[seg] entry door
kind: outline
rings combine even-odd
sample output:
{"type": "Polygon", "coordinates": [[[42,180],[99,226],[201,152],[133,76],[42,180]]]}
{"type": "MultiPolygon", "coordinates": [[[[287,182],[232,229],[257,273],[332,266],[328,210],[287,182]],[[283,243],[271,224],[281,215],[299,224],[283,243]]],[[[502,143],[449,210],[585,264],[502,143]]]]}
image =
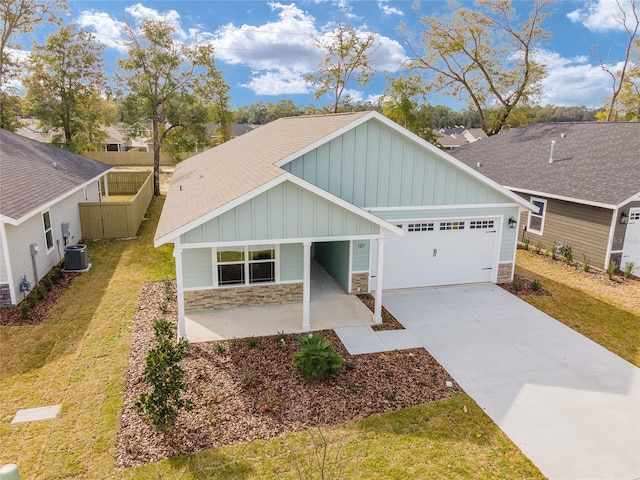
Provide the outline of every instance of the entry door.
{"type": "Polygon", "coordinates": [[[620,267],[623,271],[627,262],[634,262],[633,275],[640,276],[640,208],[631,208],[629,214],[629,220],[626,229],[624,241],[622,261],[620,267]]]}
{"type": "Polygon", "coordinates": [[[494,281],[496,275],[499,238],[498,229],[498,219],[461,219],[459,220],[439,220],[398,224],[405,231],[403,236],[389,236],[385,242],[383,288],[387,289],[488,282],[494,281]]]}

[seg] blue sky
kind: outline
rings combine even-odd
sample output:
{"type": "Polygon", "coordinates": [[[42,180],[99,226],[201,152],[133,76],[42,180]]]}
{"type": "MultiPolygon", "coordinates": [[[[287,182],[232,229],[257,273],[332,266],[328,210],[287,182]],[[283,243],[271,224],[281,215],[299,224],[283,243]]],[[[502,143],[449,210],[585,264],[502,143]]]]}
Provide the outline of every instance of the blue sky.
{"type": "MultiPolygon", "coordinates": [[[[105,57],[108,68],[112,68],[116,57],[123,54],[119,41],[122,37],[121,27],[125,14],[131,21],[139,22],[146,18],[169,18],[174,22],[184,42],[192,42],[194,37],[214,43],[218,66],[231,87],[232,107],[290,99],[297,105],[325,105],[331,102],[329,98],[314,102],[311,87],[303,81],[304,75],[314,70],[323,56],[314,45],[314,38],[330,34],[332,23],[349,23],[358,29],[376,32],[381,45],[376,64],[377,76],[364,90],[352,84],[350,94],[353,99],[363,101],[377,98],[383,91],[385,75],[402,74],[401,65],[409,53],[398,25],[403,21],[412,31],[420,31],[413,1],[335,0],[307,0],[288,2],[210,0],[133,2],[116,0],[90,1],[69,0],[71,11],[67,20],[95,32],[99,40],[105,44],[105,57]]],[[[545,26],[552,36],[542,47],[541,56],[548,66],[549,75],[545,83],[540,103],[566,106],[581,105],[600,107],[610,93],[611,81],[591,56],[590,46],[597,45],[599,54],[613,67],[623,59],[626,36],[615,16],[616,0],[574,1],[561,0],[551,6],[553,13],[546,21],[545,26]]],[[[431,0],[420,3],[421,14],[432,14],[445,10],[445,1],[431,0]]],[[[524,19],[532,6],[532,0],[514,0],[514,5],[524,19]]],[[[427,100],[432,104],[444,104],[457,108],[466,106],[434,95],[427,100]]],[[[620,0],[628,9],[630,0],[620,0]]],[[[471,5],[470,1],[462,1],[463,6],[471,5]]]]}

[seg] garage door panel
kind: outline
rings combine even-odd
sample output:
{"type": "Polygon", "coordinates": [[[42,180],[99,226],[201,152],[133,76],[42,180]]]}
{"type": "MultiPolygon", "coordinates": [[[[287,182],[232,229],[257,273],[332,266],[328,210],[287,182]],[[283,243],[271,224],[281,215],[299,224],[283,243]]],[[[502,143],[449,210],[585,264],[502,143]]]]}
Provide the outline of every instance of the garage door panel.
{"type": "Polygon", "coordinates": [[[409,224],[402,225],[406,235],[389,237],[385,243],[384,288],[405,288],[491,281],[493,277],[493,270],[497,253],[498,234],[496,229],[487,226],[471,229],[467,220],[461,229],[462,221],[456,223],[454,229],[450,222],[441,222],[451,229],[442,229],[438,220],[431,230],[410,231],[409,224]]]}

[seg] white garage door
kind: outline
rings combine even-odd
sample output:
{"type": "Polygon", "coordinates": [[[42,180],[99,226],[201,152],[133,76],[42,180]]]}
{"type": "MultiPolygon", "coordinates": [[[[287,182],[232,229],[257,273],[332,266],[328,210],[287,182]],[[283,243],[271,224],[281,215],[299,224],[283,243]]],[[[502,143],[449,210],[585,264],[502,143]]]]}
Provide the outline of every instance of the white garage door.
{"type": "Polygon", "coordinates": [[[640,276],[640,208],[631,208],[629,214],[629,220],[626,229],[624,242],[622,259],[620,268],[624,270],[625,266],[627,262],[634,262],[633,275],[640,276]]]}
{"type": "Polygon", "coordinates": [[[385,289],[487,282],[492,281],[497,264],[499,234],[498,233],[498,219],[462,219],[458,220],[439,220],[398,224],[404,231],[404,236],[389,235],[384,245],[384,264],[383,281],[385,289]]]}

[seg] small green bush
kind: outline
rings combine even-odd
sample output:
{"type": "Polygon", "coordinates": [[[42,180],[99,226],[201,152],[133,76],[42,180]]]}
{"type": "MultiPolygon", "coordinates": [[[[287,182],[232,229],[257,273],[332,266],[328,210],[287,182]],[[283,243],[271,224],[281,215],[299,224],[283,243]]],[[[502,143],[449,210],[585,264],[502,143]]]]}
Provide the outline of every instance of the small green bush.
{"type": "Polygon", "coordinates": [[[550,255],[553,260],[555,260],[557,257],[557,250],[558,246],[556,241],[554,241],[553,246],[552,244],[550,255]]]}
{"type": "Polygon", "coordinates": [[[523,286],[521,282],[518,280],[514,280],[511,285],[512,289],[517,292],[519,292],[523,290],[523,286]]]}
{"type": "Polygon", "coordinates": [[[213,351],[218,354],[221,355],[225,353],[226,353],[226,347],[224,344],[217,342],[213,344],[213,351]]]}
{"type": "Polygon", "coordinates": [[[340,371],[343,365],[343,360],[334,350],[330,341],[319,335],[310,335],[301,339],[301,347],[294,357],[294,361],[303,378],[307,382],[325,379],[327,376],[336,374],[340,371]]]}
{"type": "Polygon", "coordinates": [[[541,284],[539,280],[538,279],[534,279],[531,283],[531,288],[532,290],[537,292],[538,291],[541,289],[541,284]]]}
{"type": "Polygon", "coordinates": [[[30,305],[27,301],[23,301],[20,305],[20,315],[21,319],[25,319],[29,317],[29,313],[32,307],[30,305]]]}
{"type": "Polygon", "coordinates": [[[583,254],[583,269],[585,272],[589,272],[591,267],[590,262],[590,258],[583,254]]]}
{"type": "Polygon", "coordinates": [[[618,267],[618,264],[613,260],[611,260],[607,268],[606,272],[609,279],[609,280],[613,280],[615,275],[615,273],[618,267]]]}
{"type": "Polygon", "coordinates": [[[543,246],[541,242],[539,240],[535,245],[534,250],[536,254],[540,254],[542,250],[543,246]]]}
{"type": "Polygon", "coordinates": [[[39,300],[43,300],[46,296],[47,291],[46,290],[43,285],[37,285],[34,289],[34,293],[38,301],[39,300]]]}
{"type": "Polygon", "coordinates": [[[254,336],[249,336],[251,337],[247,337],[246,342],[247,340],[247,344],[250,348],[254,348],[260,343],[260,339],[254,336]]]}
{"type": "Polygon", "coordinates": [[[523,237],[523,247],[525,250],[529,250],[530,240],[530,238],[529,237],[525,237],[524,239],[523,237]]]}
{"type": "Polygon", "coordinates": [[[182,397],[183,392],[187,391],[188,385],[184,379],[184,370],[178,363],[188,355],[189,347],[188,341],[181,339],[176,342],[173,341],[173,327],[171,323],[164,319],[154,321],[154,330],[157,346],[150,350],[146,358],[146,364],[143,374],[144,379],[152,386],[152,392],[141,394],[135,404],[136,409],[148,419],[153,426],[160,430],[166,431],[174,427],[180,410],[191,410],[194,406],[193,402],[182,397]]]}
{"type": "Polygon", "coordinates": [[[633,272],[633,270],[635,265],[634,262],[627,262],[626,261],[625,266],[623,273],[625,279],[629,279],[633,272]]]}

